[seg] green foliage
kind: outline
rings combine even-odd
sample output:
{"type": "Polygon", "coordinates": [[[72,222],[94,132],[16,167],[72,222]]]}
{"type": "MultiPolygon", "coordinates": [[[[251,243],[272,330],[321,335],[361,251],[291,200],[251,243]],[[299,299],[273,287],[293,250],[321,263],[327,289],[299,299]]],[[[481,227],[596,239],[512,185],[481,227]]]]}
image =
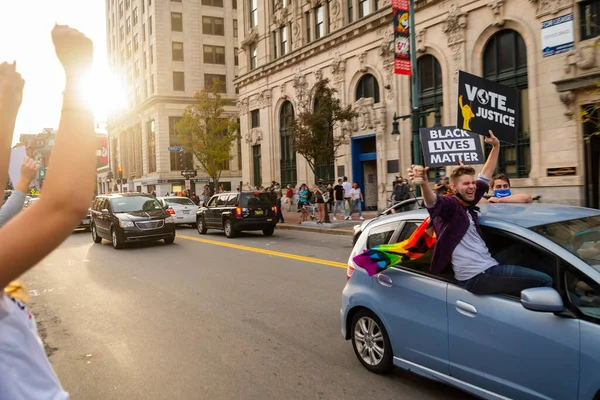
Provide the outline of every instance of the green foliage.
{"type": "MultiPolygon", "coordinates": [[[[293,149],[304,157],[315,175],[317,165],[330,165],[338,156],[337,152],[339,147],[345,143],[343,135],[333,135],[335,129],[341,129],[343,123],[350,121],[358,115],[350,106],[344,107],[339,98],[335,96],[336,90],[330,87],[328,79],[322,79],[316,83],[314,90],[315,100],[318,106],[301,112],[288,128],[294,134],[293,149]]],[[[327,177],[321,177],[329,181],[332,177],[327,177]]]]}
{"type": "Polygon", "coordinates": [[[208,175],[217,188],[224,165],[235,157],[231,153],[231,148],[239,136],[238,125],[232,118],[225,115],[224,106],[229,105],[229,101],[220,95],[222,82],[215,81],[211,87],[205,88],[195,94],[196,103],[187,106],[176,128],[180,142],[185,150],[193,154],[198,163],[196,168],[208,175]]]}

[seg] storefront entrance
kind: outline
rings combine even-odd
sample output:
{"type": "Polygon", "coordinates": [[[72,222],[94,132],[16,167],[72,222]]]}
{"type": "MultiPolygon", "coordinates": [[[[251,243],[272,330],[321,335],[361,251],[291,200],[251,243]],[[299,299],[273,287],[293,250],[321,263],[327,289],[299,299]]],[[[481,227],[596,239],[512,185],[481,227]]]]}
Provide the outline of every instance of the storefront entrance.
{"type": "Polygon", "coordinates": [[[357,183],[363,192],[364,200],[363,208],[366,210],[377,210],[378,197],[377,190],[378,185],[377,176],[377,165],[376,138],[375,134],[352,138],[352,175],[353,181],[357,183]]]}

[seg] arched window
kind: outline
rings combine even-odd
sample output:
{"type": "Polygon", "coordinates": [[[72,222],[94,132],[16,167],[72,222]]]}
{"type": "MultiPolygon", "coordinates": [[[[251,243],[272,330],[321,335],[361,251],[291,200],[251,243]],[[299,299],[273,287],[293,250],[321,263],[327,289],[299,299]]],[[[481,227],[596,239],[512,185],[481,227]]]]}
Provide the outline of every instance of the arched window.
{"type": "Polygon", "coordinates": [[[371,74],[366,74],[361,77],[357,85],[356,94],[356,100],[359,100],[361,98],[374,98],[374,103],[380,103],[380,97],[379,86],[375,77],[371,74]]]}
{"type": "MultiPolygon", "coordinates": [[[[422,111],[432,110],[438,108],[441,116],[443,112],[443,87],[441,67],[437,59],[433,55],[426,54],[417,59],[418,93],[419,105],[422,111]]],[[[435,113],[421,116],[420,127],[433,127],[435,123],[435,113]]],[[[441,168],[433,168],[429,170],[429,178],[433,179],[437,178],[441,168]]]]}
{"type": "Polygon", "coordinates": [[[295,118],[293,104],[289,101],[285,101],[281,106],[279,118],[280,130],[281,154],[280,166],[281,178],[281,183],[285,188],[285,185],[290,185],[295,186],[297,180],[296,167],[296,153],[293,147],[293,133],[287,129],[289,125],[295,118]]]}
{"type": "Polygon", "coordinates": [[[483,76],[487,79],[495,81],[506,86],[518,89],[520,94],[519,127],[518,141],[516,145],[502,143],[498,164],[498,172],[502,172],[511,177],[528,177],[531,165],[530,144],[530,120],[528,96],[528,81],[526,48],[524,40],[516,31],[507,29],[499,32],[492,36],[486,45],[483,58],[483,76]]]}

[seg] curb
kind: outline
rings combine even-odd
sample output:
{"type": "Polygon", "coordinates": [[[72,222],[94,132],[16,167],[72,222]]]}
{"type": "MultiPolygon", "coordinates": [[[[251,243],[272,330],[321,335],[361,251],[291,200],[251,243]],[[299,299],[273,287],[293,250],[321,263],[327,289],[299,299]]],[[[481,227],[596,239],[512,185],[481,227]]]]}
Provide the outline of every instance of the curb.
{"type": "Polygon", "coordinates": [[[347,236],[352,236],[352,231],[343,230],[339,229],[317,228],[308,227],[282,224],[277,224],[276,229],[287,230],[294,230],[308,232],[321,233],[334,235],[347,236]]]}

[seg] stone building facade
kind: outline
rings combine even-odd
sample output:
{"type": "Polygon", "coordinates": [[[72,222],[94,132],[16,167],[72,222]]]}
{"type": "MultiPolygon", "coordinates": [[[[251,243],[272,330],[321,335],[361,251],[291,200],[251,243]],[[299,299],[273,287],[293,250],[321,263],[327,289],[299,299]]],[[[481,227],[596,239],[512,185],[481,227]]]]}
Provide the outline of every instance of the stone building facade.
{"type": "MultiPolygon", "coordinates": [[[[159,195],[185,189],[185,181],[181,174],[182,165],[179,152],[169,151],[169,147],[180,145],[174,127],[188,104],[195,102],[194,94],[207,84],[212,84],[214,77],[225,83],[224,97],[231,100],[231,105],[226,108],[226,116],[237,116],[235,102],[237,95],[233,81],[237,74],[237,25],[236,0],[171,0],[106,0],[108,58],[112,73],[122,81],[127,95],[127,105],[110,114],[108,124],[111,172],[116,178],[118,167],[123,168],[123,176],[127,181],[122,190],[150,192],[155,191],[159,195]]],[[[239,184],[241,177],[241,167],[238,156],[241,144],[237,142],[232,149],[233,159],[222,173],[221,182],[227,190],[239,184]]],[[[110,182],[108,172],[98,176],[100,188],[108,185],[111,190],[121,190],[113,178],[110,182]]],[[[192,191],[201,191],[208,178],[200,173],[191,183],[192,191]]],[[[183,169],[192,169],[197,165],[187,153],[183,158],[183,169]]]]}
{"type": "MultiPolygon", "coordinates": [[[[336,160],[335,176],[345,175],[363,186],[366,207],[385,207],[394,175],[402,174],[412,163],[410,120],[400,121],[400,135],[391,135],[394,112],[404,116],[411,111],[411,78],[393,75],[393,35],[391,2],[387,0],[347,0],[265,1],[245,0],[237,6],[240,25],[240,75],[238,80],[242,144],[243,181],[255,186],[275,180],[290,184],[311,183],[315,180],[304,159],[293,151],[285,122],[307,107],[313,107],[312,86],[321,77],[327,77],[345,104],[352,105],[359,115],[353,123],[335,133],[344,137],[347,143],[340,151],[336,160]]],[[[576,3],[560,0],[503,0],[464,2],[416,0],[416,15],[418,96],[422,110],[440,109],[442,125],[455,125],[457,108],[457,71],[463,70],[519,89],[521,103],[519,144],[502,148],[499,170],[509,175],[514,190],[542,196],[542,201],[598,206],[600,139],[590,134],[598,129],[578,118],[583,109],[598,102],[598,97],[589,91],[600,79],[598,17],[588,11],[597,7],[598,0],[589,0],[576,3]],[[573,13],[574,49],[566,53],[544,57],[542,46],[542,21],[573,13]]],[[[432,114],[421,118],[420,126],[433,126],[434,120],[432,114]]]]}

